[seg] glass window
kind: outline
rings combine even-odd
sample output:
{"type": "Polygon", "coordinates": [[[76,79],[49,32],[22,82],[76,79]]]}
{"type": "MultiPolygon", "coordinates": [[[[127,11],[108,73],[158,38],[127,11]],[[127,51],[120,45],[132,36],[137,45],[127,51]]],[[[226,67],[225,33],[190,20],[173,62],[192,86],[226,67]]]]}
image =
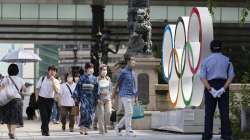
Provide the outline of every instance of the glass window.
{"type": "Polygon", "coordinates": [[[186,16],[190,16],[191,12],[193,7],[185,7],[185,14],[186,16]]]}
{"type": "Polygon", "coordinates": [[[77,20],[92,20],[92,11],[90,5],[77,5],[77,20]]]}
{"type": "Polygon", "coordinates": [[[57,19],[57,5],[55,4],[41,4],[40,7],[40,18],[43,19],[57,19]]]}
{"type": "Polygon", "coordinates": [[[167,7],[165,6],[150,6],[150,18],[153,20],[163,20],[167,19],[167,7]]]}
{"type": "Polygon", "coordinates": [[[2,12],[3,18],[15,19],[20,18],[20,4],[2,4],[2,9],[3,7],[2,12]]]}
{"type": "Polygon", "coordinates": [[[114,5],[113,8],[113,16],[114,20],[127,20],[127,11],[128,13],[127,9],[128,11],[128,6],[126,5],[114,5]]]}
{"type": "Polygon", "coordinates": [[[218,7],[214,9],[213,22],[218,23],[221,21],[221,8],[218,7]]]}
{"type": "Polygon", "coordinates": [[[38,11],[39,7],[38,9],[38,4],[21,4],[21,18],[24,19],[37,19],[38,17],[38,11]]]}
{"type": "Polygon", "coordinates": [[[185,7],[179,6],[169,6],[168,9],[167,14],[168,12],[168,20],[171,21],[175,21],[173,22],[177,21],[178,17],[181,16],[185,15],[185,7]]]}
{"type": "Polygon", "coordinates": [[[106,7],[105,5],[105,9],[104,18],[106,20],[112,20],[113,18],[113,6],[111,5],[107,5],[106,7]]]}
{"type": "Polygon", "coordinates": [[[71,20],[76,18],[76,12],[75,10],[76,6],[74,5],[58,5],[58,18],[61,19],[71,19],[71,20]]]}
{"type": "MultiPolygon", "coordinates": [[[[0,18],[2,18],[2,10],[0,10],[0,15],[1,17],[0,18]]],[[[0,7],[2,7],[2,4],[0,2],[0,7]]]]}
{"type": "Polygon", "coordinates": [[[222,22],[238,22],[239,17],[238,8],[222,8],[222,22]]]}

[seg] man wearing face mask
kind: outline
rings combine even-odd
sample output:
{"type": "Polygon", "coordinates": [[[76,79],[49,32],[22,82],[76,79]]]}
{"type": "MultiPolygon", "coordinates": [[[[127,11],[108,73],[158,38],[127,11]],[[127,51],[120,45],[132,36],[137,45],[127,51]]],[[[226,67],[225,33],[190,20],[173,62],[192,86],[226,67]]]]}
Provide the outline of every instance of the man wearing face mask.
{"type": "Polygon", "coordinates": [[[73,97],[75,101],[80,103],[80,116],[81,114],[79,126],[80,128],[80,134],[83,134],[88,135],[87,130],[91,127],[94,117],[95,110],[97,102],[98,96],[98,87],[97,78],[93,75],[94,71],[94,67],[92,63],[86,63],[85,66],[85,74],[81,76],[79,81],[76,86],[75,90],[73,94],[73,97]]]}
{"type": "Polygon", "coordinates": [[[51,116],[52,108],[54,101],[54,97],[56,93],[59,93],[60,87],[60,82],[55,77],[57,72],[57,68],[53,65],[48,67],[48,71],[47,76],[42,76],[39,80],[36,86],[36,90],[37,102],[41,117],[42,124],[41,127],[41,131],[43,136],[49,136],[49,124],[51,116]]]}
{"type": "Polygon", "coordinates": [[[61,84],[60,92],[59,92],[61,99],[61,116],[62,130],[65,131],[66,127],[66,119],[69,114],[69,126],[70,132],[73,132],[74,130],[75,117],[76,113],[75,108],[77,108],[78,107],[75,102],[73,98],[72,97],[74,91],[76,86],[75,82],[74,82],[72,74],[68,73],[65,76],[65,83],[61,84]]]}

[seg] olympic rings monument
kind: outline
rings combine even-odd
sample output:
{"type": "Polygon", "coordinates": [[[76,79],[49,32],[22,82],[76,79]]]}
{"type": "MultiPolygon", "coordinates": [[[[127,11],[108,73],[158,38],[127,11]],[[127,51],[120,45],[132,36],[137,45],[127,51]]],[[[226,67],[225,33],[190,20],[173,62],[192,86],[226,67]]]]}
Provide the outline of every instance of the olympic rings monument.
{"type": "MultiPolygon", "coordinates": [[[[203,132],[204,122],[204,109],[202,109],[201,105],[203,98],[204,91],[204,87],[199,77],[200,70],[202,61],[210,54],[210,43],[213,39],[213,23],[211,15],[206,7],[195,7],[191,9],[190,16],[181,16],[177,18],[176,24],[172,24],[166,25],[164,31],[162,51],[162,55],[163,71],[164,79],[168,82],[170,99],[174,109],[166,112],[162,112],[158,114],[154,114],[152,118],[152,127],[156,129],[160,129],[181,132],[203,132]]],[[[214,132],[218,132],[218,125],[219,127],[218,120],[214,125],[214,132]]]]}

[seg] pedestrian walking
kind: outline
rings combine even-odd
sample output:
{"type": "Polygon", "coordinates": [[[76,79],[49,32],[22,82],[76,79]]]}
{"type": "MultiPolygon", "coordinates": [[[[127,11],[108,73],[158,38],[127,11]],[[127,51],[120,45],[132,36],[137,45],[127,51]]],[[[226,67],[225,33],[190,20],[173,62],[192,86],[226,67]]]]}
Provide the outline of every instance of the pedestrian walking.
{"type": "Polygon", "coordinates": [[[121,133],[120,133],[124,125],[125,125],[126,129],[126,135],[129,136],[135,136],[135,132],[132,129],[132,127],[131,122],[132,124],[133,107],[137,94],[137,90],[136,75],[134,69],[136,62],[134,57],[128,54],[126,56],[125,54],[126,67],[121,71],[119,76],[118,79],[117,87],[119,88],[119,96],[120,98],[125,111],[123,117],[115,128],[117,135],[121,135],[121,133]]]}
{"type": "Polygon", "coordinates": [[[80,130],[80,134],[88,135],[87,131],[92,125],[93,120],[95,115],[95,110],[97,102],[98,94],[98,87],[97,78],[93,75],[94,71],[94,67],[92,63],[86,63],[85,66],[85,74],[80,76],[80,79],[78,83],[74,92],[73,97],[77,102],[80,102],[80,120],[79,124],[80,130]]]}
{"type": "Polygon", "coordinates": [[[106,127],[110,125],[110,119],[112,111],[112,104],[111,100],[112,92],[112,83],[110,77],[108,76],[107,75],[108,66],[104,64],[102,64],[101,66],[100,64],[100,69],[99,71],[100,73],[97,79],[98,83],[99,90],[98,91],[98,101],[96,113],[98,120],[99,133],[102,134],[107,133],[108,128],[106,127]]]}
{"type": "Polygon", "coordinates": [[[11,64],[8,68],[8,76],[2,79],[1,83],[0,84],[0,90],[4,90],[7,86],[10,86],[9,92],[15,92],[15,98],[2,107],[2,122],[3,124],[7,124],[7,129],[8,127],[9,134],[8,134],[10,139],[15,139],[16,128],[20,126],[23,126],[23,115],[22,113],[23,109],[22,93],[27,91],[26,90],[25,83],[23,79],[17,76],[19,72],[18,66],[15,64],[11,64]]]}
{"type": "Polygon", "coordinates": [[[60,124],[60,105],[61,107],[60,99],[61,101],[59,94],[55,94],[54,101],[53,105],[52,110],[51,118],[53,123],[56,124],[60,124]]]}
{"type": "Polygon", "coordinates": [[[55,77],[57,73],[57,68],[53,65],[48,67],[48,72],[46,76],[42,76],[39,80],[36,86],[36,91],[38,98],[37,102],[40,113],[42,125],[41,123],[41,131],[43,136],[49,136],[49,124],[51,116],[53,104],[54,104],[54,100],[55,94],[59,93],[60,87],[60,82],[55,77]]]}
{"type": "Polygon", "coordinates": [[[66,80],[62,85],[61,83],[60,93],[59,91],[61,102],[61,116],[62,130],[65,131],[66,129],[66,124],[67,116],[69,116],[69,126],[70,132],[72,132],[74,131],[75,117],[78,111],[79,106],[77,104],[79,103],[75,103],[75,102],[72,96],[76,86],[76,84],[74,81],[73,76],[71,73],[67,73],[65,76],[65,80],[66,80]]]}

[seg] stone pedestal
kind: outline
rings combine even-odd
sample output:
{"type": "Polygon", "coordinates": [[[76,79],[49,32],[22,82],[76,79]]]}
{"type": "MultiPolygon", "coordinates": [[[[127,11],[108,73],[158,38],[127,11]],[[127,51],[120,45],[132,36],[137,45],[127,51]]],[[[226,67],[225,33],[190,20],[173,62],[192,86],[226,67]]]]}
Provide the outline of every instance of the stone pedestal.
{"type": "Polygon", "coordinates": [[[160,66],[160,59],[152,58],[154,57],[140,56],[136,56],[136,66],[135,71],[137,75],[138,90],[139,96],[139,101],[141,101],[146,107],[145,109],[149,111],[153,111],[157,110],[156,105],[156,93],[155,84],[159,83],[158,82],[158,78],[157,67],[160,66]]]}
{"type": "MultiPolygon", "coordinates": [[[[204,131],[204,110],[202,109],[180,109],[176,110],[173,110],[164,112],[160,112],[152,114],[152,120],[151,125],[152,129],[163,130],[171,131],[175,132],[186,133],[203,133],[204,131]]],[[[214,123],[213,131],[214,133],[218,133],[220,132],[219,127],[220,129],[220,122],[219,118],[215,118],[214,123]]]]}

